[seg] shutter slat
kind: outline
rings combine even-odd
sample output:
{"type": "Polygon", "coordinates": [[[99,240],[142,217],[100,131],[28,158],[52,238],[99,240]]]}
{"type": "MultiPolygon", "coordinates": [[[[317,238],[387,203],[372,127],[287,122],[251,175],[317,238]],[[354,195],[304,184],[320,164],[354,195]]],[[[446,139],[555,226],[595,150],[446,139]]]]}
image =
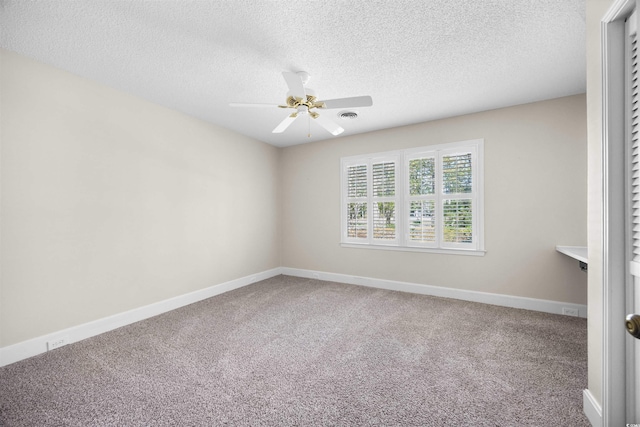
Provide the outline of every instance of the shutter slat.
{"type": "Polygon", "coordinates": [[[352,198],[355,197],[365,197],[367,194],[367,165],[357,165],[348,167],[347,174],[347,188],[348,186],[347,193],[348,197],[352,198]]]}
{"type": "Polygon", "coordinates": [[[373,196],[376,197],[395,196],[395,174],[396,166],[395,162],[384,162],[382,163],[374,163],[372,167],[372,174],[373,196]]]}
{"type": "Polygon", "coordinates": [[[637,34],[633,34],[630,39],[631,41],[631,52],[630,69],[628,70],[629,80],[630,101],[631,117],[630,129],[631,151],[629,160],[631,172],[630,181],[631,203],[632,247],[633,257],[633,261],[640,261],[640,145],[639,141],[640,137],[640,96],[639,92],[640,76],[640,70],[638,52],[638,45],[637,34]]]}
{"type": "Polygon", "coordinates": [[[471,153],[465,153],[448,156],[443,156],[442,163],[443,194],[463,194],[472,192],[472,157],[471,153]]]}

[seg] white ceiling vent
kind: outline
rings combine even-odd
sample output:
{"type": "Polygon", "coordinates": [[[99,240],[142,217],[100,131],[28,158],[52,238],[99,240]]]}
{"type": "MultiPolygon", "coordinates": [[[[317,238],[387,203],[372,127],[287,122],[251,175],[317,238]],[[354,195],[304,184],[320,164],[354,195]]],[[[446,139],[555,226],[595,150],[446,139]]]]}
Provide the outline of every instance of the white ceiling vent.
{"type": "Polygon", "coordinates": [[[357,119],[358,117],[358,113],[355,111],[342,111],[338,113],[338,117],[342,118],[341,119],[349,120],[357,119]]]}

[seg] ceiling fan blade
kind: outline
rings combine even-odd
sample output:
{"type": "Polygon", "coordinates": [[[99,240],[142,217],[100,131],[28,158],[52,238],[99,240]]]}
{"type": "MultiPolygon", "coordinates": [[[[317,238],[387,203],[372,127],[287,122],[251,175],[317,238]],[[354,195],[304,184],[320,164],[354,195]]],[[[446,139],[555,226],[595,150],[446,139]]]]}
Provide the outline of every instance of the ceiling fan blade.
{"type": "Polygon", "coordinates": [[[326,118],[322,115],[318,115],[313,119],[319,124],[329,132],[335,136],[341,134],[344,130],[344,129],[331,120],[326,118]]]}
{"type": "Polygon", "coordinates": [[[281,133],[289,127],[297,117],[297,113],[293,113],[285,118],[272,132],[273,133],[281,133]]]}
{"type": "Polygon", "coordinates": [[[286,82],[290,92],[292,96],[296,98],[300,98],[306,101],[306,94],[303,83],[301,77],[297,73],[289,72],[282,72],[283,76],[286,82]]]}
{"type": "Polygon", "coordinates": [[[279,105],[277,104],[256,103],[255,103],[229,103],[229,106],[236,107],[279,107],[279,105]]]}
{"type": "Polygon", "coordinates": [[[342,98],[327,100],[319,101],[324,104],[324,108],[328,109],[339,108],[349,108],[364,107],[368,107],[373,105],[371,96],[361,96],[357,97],[342,98]]]}

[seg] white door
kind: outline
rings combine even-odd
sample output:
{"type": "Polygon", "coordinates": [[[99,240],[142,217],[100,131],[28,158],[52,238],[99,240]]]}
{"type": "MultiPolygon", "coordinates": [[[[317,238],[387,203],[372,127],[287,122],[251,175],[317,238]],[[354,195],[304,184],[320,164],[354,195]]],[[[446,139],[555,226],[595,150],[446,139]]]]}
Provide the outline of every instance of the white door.
{"type": "Polygon", "coordinates": [[[626,118],[627,148],[626,153],[627,163],[627,184],[625,189],[627,196],[627,227],[626,238],[628,274],[625,296],[627,313],[626,326],[629,333],[626,337],[626,367],[627,423],[640,423],[640,405],[637,401],[640,396],[640,242],[640,57],[640,50],[638,34],[640,12],[636,11],[627,19],[626,26],[627,41],[626,46],[626,118]]]}

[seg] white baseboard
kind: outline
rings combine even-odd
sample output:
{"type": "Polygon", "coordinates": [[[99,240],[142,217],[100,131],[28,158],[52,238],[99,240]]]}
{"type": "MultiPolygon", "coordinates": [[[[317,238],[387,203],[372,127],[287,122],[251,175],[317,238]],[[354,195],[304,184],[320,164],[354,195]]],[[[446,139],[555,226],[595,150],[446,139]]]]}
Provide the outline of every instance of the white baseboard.
{"type": "Polygon", "coordinates": [[[543,312],[555,314],[563,314],[563,308],[577,310],[578,317],[587,318],[587,306],[585,305],[530,298],[449,288],[405,282],[371,278],[301,269],[282,267],[280,272],[285,275],[324,280],[391,290],[456,299],[502,306],[543,312]]]}
{"type": "Polygon", "coordinates": [[[436,296],[550,313],[562,314],[562,308],[570,308],[578,311],[580,317],[586,317],[587,309],[585,305],[479,292],[412,283],[347,275],[284,267],[280,267],[233,280],[111,316],[38,337],[9,346],[0,349],[0,367],[43,353],[47,351],[47,342],[54,341],[64,337],[66,344],[75,342],[173,310],[244,286],[282,274],[306,278],[310,278],[384,289],[436,296]]]}
{"type": "Polygon", "coordinates": [[[175,297],[104,318],[38,337],[9,346],[0,348],[0,367],[43,353],[47,351],[47,343],[64,337],[67,344],[75,342],[164,313],[193,303],[281,274],[280,267],[270,270],[222,283],[200,290],[175,297]]]}
{"type": "Polygon", "coordinates": [[[583,411],[593,427],[602,427],[603,423],[602,416],[602,411],[600,406],[589,390],[585,389],[583,392],[583,411]]]}

